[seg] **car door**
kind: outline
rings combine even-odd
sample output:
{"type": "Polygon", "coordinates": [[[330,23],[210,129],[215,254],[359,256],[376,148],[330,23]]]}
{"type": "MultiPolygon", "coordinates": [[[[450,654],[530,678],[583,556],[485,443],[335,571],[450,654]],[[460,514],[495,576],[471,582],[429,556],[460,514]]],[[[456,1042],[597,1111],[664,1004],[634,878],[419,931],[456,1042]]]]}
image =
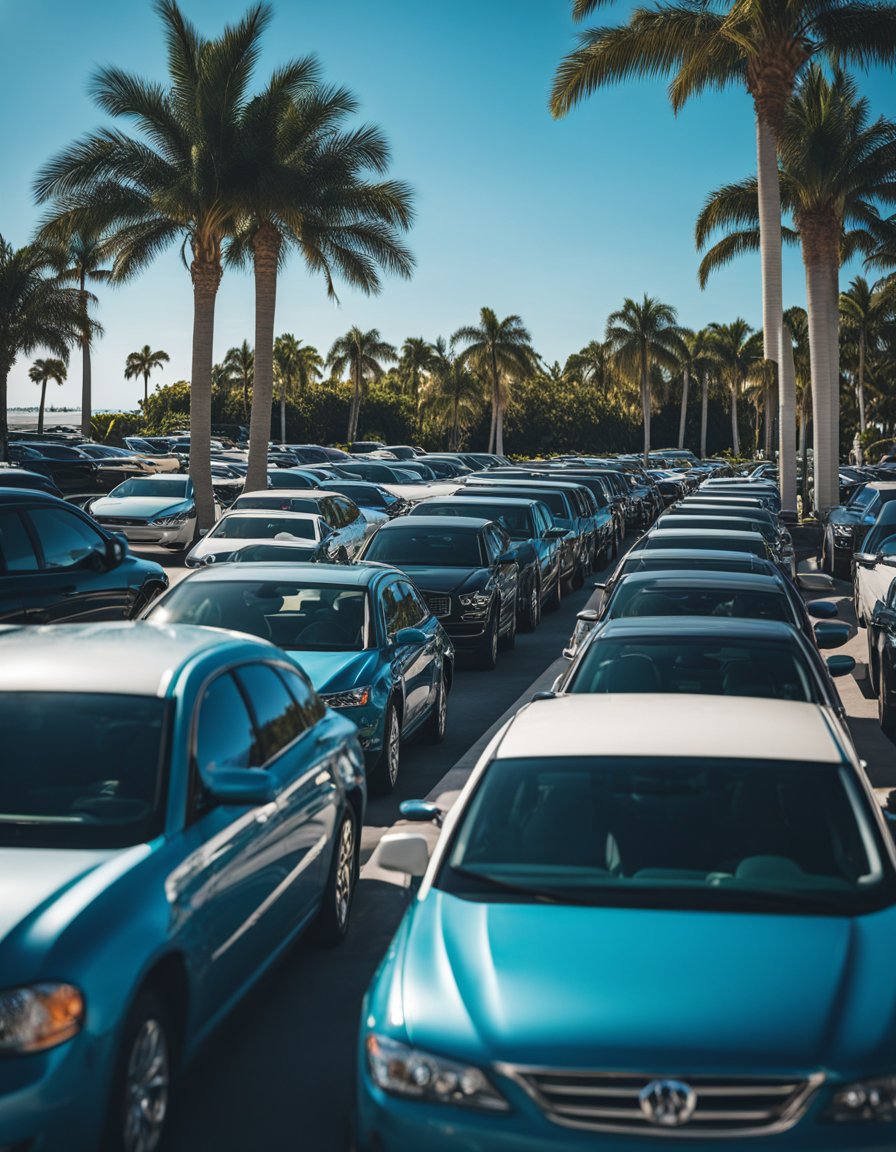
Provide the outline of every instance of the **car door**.
{"type": "Polygon", "coordinates": [[[500,626],[502,630],[507,628],[516,610],[519,580],[519,567],[515,560],[502,561],[502,557],[512,550],[512,542],[506,532],[497,524],[487,524],[483,530],[483,536],[492,569],[496,577],[501,606],[501,617],[500,626]]]}
{"type": "Polygon", "coordinates": [[[334,502],[341,508],[344,525],[343,531],[345,535],[346,547],[350,559],[354,559],[357,555],[366,539],[375,529],[367,521],[356,504],[345,496],[333,497],[334,502]]]}
{"type": "Polygon", "coordinates": [[[533,542],[538,558],[543,595],[550,591],[559,575],[560,561],[560,540],[549,538],[545,535],[554,527],[549,509],[544,505],[538,503],[533,505],[532,510],[534,535],[533,542]]]}
{"type": "Polygon", "coordinates": [[[385,585],[380,596],[386,637],[392,646],[391,657],[394,677],[401,681],[404,700],[403,730],[408,730],[417,725],[425,713],[432,686],[432,674],[431,670],[432,652],[426,653],[425,646],[409,644],[394,645],[394,637],[400,629],[417,626],[418,617],[413,595],[414,589],[408,580],[396,578],[385,585]]]}
{"type": "Polygon", "coordinates": [[[25,607],[26,599],[33,595],[31,588],[39,576],[39,561],[34,544],[18,509],[14,506],[0,509],[0,624],[16,624],[26,622],[25,607]]]}

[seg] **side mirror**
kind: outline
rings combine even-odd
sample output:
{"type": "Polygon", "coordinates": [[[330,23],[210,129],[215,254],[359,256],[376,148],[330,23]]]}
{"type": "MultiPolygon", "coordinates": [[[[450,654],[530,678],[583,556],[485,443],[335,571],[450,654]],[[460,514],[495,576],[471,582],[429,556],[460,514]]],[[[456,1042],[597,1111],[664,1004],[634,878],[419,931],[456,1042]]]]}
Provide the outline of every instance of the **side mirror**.
{"type": "Polygon", "coordinates": [[[838,655],[827,658],[826,662],[829,672],[832,677],[841,677],[851,674],[856,666],[856,662],[853,657],[846,655],[838,655]]]}
{"type": "Polygon", "coordinates": [[[577,620],[592,623],[599,621],[599,612],[594,609],[584,609],[577,613],[577,620]]]}
{"type": "Polygon", "coordinates": [[[498,558],[497,563],[502,565],[506,564],[517,563],[518,558],[513,551],[502,553],[498,558]]]}
{"type": "Polygon", "coordinates": [[[855,554],[855,560],[858,565],[868,568],[872,568],[883,559],[880,554],[862,552],[855,554]]]}
{"type": "Polygon", "coordinates": [[[545,530],[543,534],[543,538],[549,540],[558,540],[563,538],[567,535],[566,530],[558,526],[554,526],[545,530]]]}
{"type": "Polygon", "coordinates": [[[798,574],[796,581],[798,587],[805,591],[826,592],[834,591],[834,582],[832,577],[826,573],[816,572],[810,573],[802,573],[798,574]]]}
{"type": "Polygon", "coordinates": [[[418,833],[391,833],[382,838],[371,859],[371,864],[384,870],[401,873],[414,878],[423,877],[429,864],[429,847],[427,839],[418,833]]]}
{"type": "Polygon", "coordinates": [[[535,693],[531,698],[531,702],[538,702],[540,701],[554,699],[556,695],[555,690],[546,690],[535,693]]]}
{"type": "Polygon", "coordinates": [[[409,800],[401,803],[399,809],[402,818],[409,821],[418,822],[431,822],[441,827],[444,816],[443,810],[433,803],[423,800],[409,800]]]}
{"type": "Polygon", "coordinates": [[[392,638],[392,642],[396,647],[407,646],[422,646],[428,643],[428,636],[423,630],[413,627],[406,627],[398,630],[392,638]]]}
{"type": "Polygon", "coordinates": [[[262,769],[237,769],[230,768],[213,770],[204,779],[205,791],[214,803],[224,805],[259,806],[271,803],[276,797],[276,791],[270,774],[262,769]]]}
{"type": "Polygon", "coordinates": [[[212,553],[204,557],[200,558],[200,564],[207,566],[212,565],[217,561],[219,555],[212,553]]]}
{"type": "Polygon", "coordinates": [[[813,600],[806,603],[806,609],[810,617],[829,620],[838,617],[839,611],[837,604],[829,601],[819,600],[813,600]]]}
{"type": "Polygon", "coordinates": [[[128,546],[124,539],[116,535],[112,535],[107,541],[105,553],[105,559],[106,567],[111,570],[120,565],[124,560],[128,553],[128,546]]]}
{"type": "Polygon", "coordinates": [[[840,647],[850,639],[852,630],[848,624],[837,622],[822,622],[814,626],[814,633],[817,646],[821,649],[828,649],[840,647]]]}

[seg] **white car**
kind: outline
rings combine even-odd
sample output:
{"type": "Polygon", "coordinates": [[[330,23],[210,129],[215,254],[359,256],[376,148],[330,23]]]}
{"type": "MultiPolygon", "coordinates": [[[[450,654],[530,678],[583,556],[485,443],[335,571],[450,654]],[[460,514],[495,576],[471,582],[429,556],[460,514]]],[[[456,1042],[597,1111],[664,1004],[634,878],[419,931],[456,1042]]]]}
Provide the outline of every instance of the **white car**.
{"type": "Polygon", "coordinates": [[[854,602],[857,621],[860,626],[866,626],[872,617],[876,604],[885,600],[890,586],[896,575],[896,501],[884,504],[875,523],[869,530],[854,556],[853,574],[854,584],[854,602]]]}
{"type": "Polygon", "coordinates": [[[247,509],[226,512],[215,525],[193,548],[186,557],[185,564],[192,568],[201,567],[213,557],[215,562],[224,561],[241,548],[251,544],[278,542],[308,545],[315,558],[344,562],[349,562],[336,548],[331,549],[334,554],[330,556],[327,542],[333,534],[320,516],[307,513],[260,509],[247,509]]]}
{"type": "Polygon", "coordinates": [[[377,522],[368,518],[349,497],[324,489],[300,489],[279,488],[241,493],[231,507],[231,511],[241,511],[249,508],[310,513],[321,517],[331,532],[330,551],[339,554],[342,549],[349,561],[354,560],[365,542],[388,518],[384,513],[377,522]]]}
{"type": "Polygon", "coordinates": [[[194,539],[197,527],[197,517],[191,477],[179,474],[159,474],[149,477],[134,477],[117,486],[106,496],[93,500],[87,509],[95,519],[106,528],[123,534],[130,543],[137,545],[159,545],[172,549],[181,549],[188,546],[194,539]]]}

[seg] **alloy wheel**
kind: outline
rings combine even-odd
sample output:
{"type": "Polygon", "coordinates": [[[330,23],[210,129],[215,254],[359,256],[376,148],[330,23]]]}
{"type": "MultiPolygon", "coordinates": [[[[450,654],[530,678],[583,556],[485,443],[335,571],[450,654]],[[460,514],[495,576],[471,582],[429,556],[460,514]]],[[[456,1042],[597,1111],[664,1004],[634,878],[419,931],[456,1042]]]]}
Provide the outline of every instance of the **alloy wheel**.
{"type": "Polygon", "coordinates": [[[335,889],[336,919],[339,927],[342,931],[347,924],[353,891],[355,863],[355,839],[354,826],[351,817],[347,815],[344,819],[340,835],[335,889]]]}
{"type": "Polygon", "coordinates": [[[123,1145],[125,1152],[154,1152],[161,1139],[167,1113],[170,1082],[170,1064],[167,1038],[162,1024],[157,1019],[149,1018],[143,1021],[135,1037],[128,1059],[125,1083],[123,1145]]]}
{"type": "Polygon", "coordinates": [[[438,703],[437,704],[437,738],[440,740],[444,737],[447,725],[447,698],[448,694],[444,678],[440,683],[438,703]]]}
{"type": "Polygon", "coordinates": [[[394,706],[390,711],[390,724],[387,736],[387,766],[388,778],[390,787],[394,787],[399,772],[400,728],[394,706]]]}

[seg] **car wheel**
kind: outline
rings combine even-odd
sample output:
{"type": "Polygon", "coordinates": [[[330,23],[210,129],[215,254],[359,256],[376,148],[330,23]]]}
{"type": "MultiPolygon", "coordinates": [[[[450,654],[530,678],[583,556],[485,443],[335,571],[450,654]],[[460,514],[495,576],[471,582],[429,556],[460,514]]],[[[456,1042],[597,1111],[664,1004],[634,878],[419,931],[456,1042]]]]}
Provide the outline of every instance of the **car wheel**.
{"type": "Polygon", "coordinates": [[[562,601],[562,581],[558,572],[557,578],[554,590],[545,606],[548,611],[555,611],[560,608],[562,601]]]}
{"type": "Polygon", "coordinates": [[[394,702],[390,701],[387,707],[384,724],[383,746],[375,766],[368,774],[368,785],[371,792],[385,796],[393,791],[398,778],[400,754],[400,722],[397,708],[394,702]]]}
{"type": "Polygon", "coordinates": [[[172,1032],[168,1010],[163,1000],[152,989],[146,989],[137,996],[128,1017],[113,1080],[106,1152],[155,1152],[162,1139],[168,1115],[172,1067],[172,1032]]]}
{"type": "Polygon", "coordinates": [[[896,706],[888,703],[888,697],[890,693],[890,677],[885,663],[880,667],[879,679],[880,683],[878,696],[879,714],[880,725],[884,733],[892,740],[896,741],[896,706]]]}
{"type": "Polygon", "coordinates": [[[866,622],[861,611],[861,605],[857,580],[854,576],[853,585],[853,599],[854,611],[858,627],[866,627],[866,622]]]}
{"type": "Polygon", "coordinates": [[[618,529],[614,528],[611,554],[611,558],[615,559],[619,557],[620,541],[621,537],[618,529]]]}
{"type": "Polygon", "coordinates": [[[537,579],[533,577],[532,583],[525,598],[525,609],[521,623],[522,629],[530,633],[537,628],[541,617],[541,588],[537,579]]]}
{"type": "Polygon", "coordinates": [[[342,943],[348,933],[351,910],[357,879],[357,832],[354,812],[349,807],[345,812],[335,841],[332,861],[321,908],[315,923],[315,936],[318,943],[325,947],[333,947],[342,943]]]}
{"type": "Polygon", "coordinates": [[[499,631],[499,610],[497,606],[492,612],[486,632],[481,641],[476,653],[476,665],[484,670],[492,670],[497,666],[499,631]]]}
{"type": "Polygon", "coordinates": [[[832,548],[833,549],[832,539],[827,532],[823,538],[820,564],[822,572],[832,576],[833,574],[832,548]]]}
{"type": "Polygon", "coordinates": [[[838,556],[832,546],[832,573],[836,578],[845,580],[849,578],[851,565],[849,560],[838,556]]]}
{"type": "Polygon", "coordinates": [[[507,631],[500,639],[500,646],[502,650],[509,651],[514,649],[516,645],[516,637],[518,621],[518,598],[514,596],[514,602],[510,625],[507,631]]]}
{"type": "Polygon", "coordinates": [[[582,588],[585,582],[585,569],[584,562],[580,562],[575,569],[570,581],[570,589],[577,590],[582,588]]]}
{"type": "Polygon", "coordinates": [[[867,639],[868,657],[867,664],[869,684],[873,693],[877,694],[879,690],[879,680],[877,662],[877,654],[874,645],[873,631],[869,628],[867,631],[867,639]]]}
{"type": "Polygon", "coordinates": [[[447,713],[448,691],[445,675],[441,673],[437,689],[437,699],[423,730],[423,738],[425,743],[436,745],[440,744],[444,741],[447,725],[447,713]]]}

